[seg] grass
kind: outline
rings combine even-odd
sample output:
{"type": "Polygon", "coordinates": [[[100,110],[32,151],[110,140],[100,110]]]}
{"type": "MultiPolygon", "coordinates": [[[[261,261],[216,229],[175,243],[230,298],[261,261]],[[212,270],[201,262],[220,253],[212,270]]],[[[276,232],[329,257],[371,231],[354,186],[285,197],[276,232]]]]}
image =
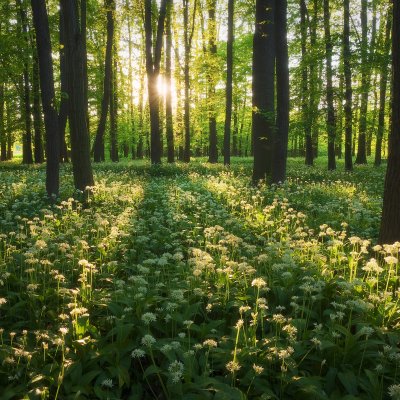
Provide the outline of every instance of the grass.
{"type": "Polygon", "coordinates": [[[188,166],[182,164],[152,168],[145,162],[95,165],[96,185],[88,204],[82,205],[73,191],[70,166],[62,167],[62,191],[57,204],[48,204],[44,190],[44,169],[8,163],[0,167],[0,399],[349,399],[399,399],[399,254],[400,244],[376,246],[385,168],[359,167],[352,173],[326,171],[324,158],[311,170],[297,160],[290,160],[287,183],[274,187],[250,185],[251,160],[235,160],[231,169],[205,164],[199,160],[188,166]]]}

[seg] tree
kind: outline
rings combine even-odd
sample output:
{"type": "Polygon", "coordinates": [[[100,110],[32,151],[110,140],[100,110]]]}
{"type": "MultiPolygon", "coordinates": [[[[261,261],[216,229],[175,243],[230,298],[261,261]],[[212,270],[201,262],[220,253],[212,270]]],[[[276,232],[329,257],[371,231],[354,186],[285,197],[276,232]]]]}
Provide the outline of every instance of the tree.
{"type": "Polygon", "coordinates": [[[24,42],[25,46],[23,50],[23,72],[22,79],[20,79],[20,87],[23,94],[21,97],[21,105],[23,104],[22,110],[23,110],[22,116],[24,120],[25,130],[23,137],[23,164],[33,164],[32,146],[31,115],[31,104],[29,72],[29,61],[27,53],[29,48],[28,43],[28,24],[26,12],[21,0],[16,0],[19,18],[18,23],[20,34],[24,42]]]}
{"type": "Polygon", "coordinates": [[[277,101],[276,129],[274,133],[274,139],[272,161],[272,183],[278,183],[283,182],[286,178],[286,172],[287,154],[289,127],[289,63],[287,33],[287,0],[276,1],[275,21],[276,57],[276,71],[277,101]]]}
{"type": "Polygon", "coordinates": [[[166,39],[165,62],[166,64],[165,68],[166,84],[167,88],[166,95],[166,125],[167,147],[167,158],[169,163],[173,163],[175,161],[174,146],[173,116],[172,107],[172,26],[172,22],[173,0],[169,0],[167,5],[166,26],[166,39]]]}
{"type": "Polygon", "coordinates": [[[389,152],[383,200],[383,207],[380,234],[379,239],[381,243],[392,243],[396,241],[400,241],[400,187],[399,183],[400,171],[400,26],[398,22],[400,19],[400,0],[393,0],[392,33],[392,66],[393,70],[392,85],[392,126],[389,138],[389,152]]]}
{"type": "Polygon", "coordinates": [[[311,93],[309,93],[308,61],[307,46],[307,27],[308,23],[307,19],[308,13],[307,6],[305,0],[300,0],[300,14],[301,18],[300,22],[301,36],[301,66],[302,78],[301,76],[302,83],[301,87],[302,97],[302,120],[305,133],[305,153],[306,151],[305,162],[307,166],[312,166],[314,157],[313,151],[312,138],[311,113],[309,101],[311,98],[311,93]]]}
{"type": "Polygon", "coordinates": [[[208,98],[209,107],[208,111],[209,115],[209,157],[208,161],[211,163],[218,163],[218,149],[217,126],[216,116],[215,81],[215,68],[214,64],[217,52],[217,37],[216,14],[216,10],[217,0],[207,0],[208,22],[208,51],[209,55],[208,76],[208,92],[209,100],[208,98]]]}
{"type": "Polygon", "coordinates": [[[158,79],[160,72],[160,67],[162,47],[167,0],[162,0],[160,7],[157,26],[155,45],[153,50],[152,5],[152,0],[145,0],[145,11],[144,20],[145,32],[146,54],[146,68],[148,83],[148,93],[150,113],[151,137],[151,147],[150,151],[152,164],[161,164],[162,147],[161,142],[160,119],[159,121],[160,107],[160,102],[158,88],[158,79]]]}
{"type": "Polygon", "coordinates": [[[332,62],[332,57],[333,45],[330,28],[331,21],[330,20],[330,5],[329,0],[324,0],[324,20],[325,42],[326,73],[326,87],[327,109],[327,120],[328,142],[328,170],[336,170],[335,149],[336,123],[334,105],[333,75],[332,62]]]}
{"type": "Polygon", "coordinates": [[[105,161],[104,137],[107,117],[111,97],[112,75],[112,60],[113,54],[114,30],[115,0],[105,0],[105,5],[107,16],[107,37],[105,61],[105,69],[103,85],[103,93],[100,116],[93,149],[94,157],[95,162],[105,161]]]}
{"type": "Polygon", "coordinates": [[[382,149],[382,143],[385,126],[386,98],[387,87],[389,71],[389,64],[388,59],[390,51],[390,46],[391,44],[390,39],[392,24],[391,15],[390,10],[386,18],[386,23],[384,45],[383,54],[382,58],[380,62],[380,92],[378,124],[377,137],[376,141],[374,165],[377,166],[381,165],[382,149]]]}
{"type": "Polygon", "coordinates": [[[350,0],[344,0],[344,12],[343,45],[343,61],[344,67],[345,89],[345,104],[344,108],[345,118],[345,169],[350,172],[353,168],[352,149],[352,135],[353,123],[352,100],[352,88],[351,65],[350,35],[350,0]]]}
{"type": "Polygon", "coordinates": [[[256,0],[255,29],[253,40],[253,67],[252,74],[253,78],[252,89],[253,96],[252,101],[253,110],[252,117],[252,129],[254,158],[253,167],[253,183],[271,176],[272,172],[273,137],[275,128],[275,40],[274,13],[274,0],[256,0]]]}
{"type": "Polygon", "coordinates": [[[228,29],[227,52],[227,60],[226,95],[226,109],[225,116],[224,139],[224,165],[230,165],[231,149],[231,132],[232,114],[233,92],[233,55],[234,33],[234,0],[228,0],[228,29]]]}
{"type": "Polygon", "coordinates": [[[90,146],[89,135],[87,127],[85,98],[84,79],[83,73],[84,69],[82,38],[81,28],[77,12],[78,8],[77,0],[61,0],[61,5],[63,9],[64,24],[65,30],[66,66],[68,79],[69,121],[71,144],[71,157],[73,166],[74,182],[76,188],[82,191],[86,191],[88,187],[94,186],[94,182],[90,158],[90,146]]]}
{"type": "Polygon", "coordinates": [[[110,103],[110,157],[111,161],[115,162],[119,162],[118,145],[118,92],[117,87],[118,81],[117,75],[118,71],[117,54],[117,47],[115,42],[114,44],[114,56],[112,73],[111,78],[110,103]]]}
{"type": "Polygon", "coordinates": [[[31,0],[32,11],[36,35],[36,41],[39,65],[40,82],[46,137],[46,154],[47,158],[46,171],[46,189],[49,196],[58,194],[59,188],[59,144],[58,115],[55,106],[56,102],[55,97],[52,55],[48,18],[45,0],[31,0]]]}
{"type": "Polygon", "coordinates": [[[361,0],[361,26],[362,30],[361,45],[361,101],[360,110],[359,131],[357,155],[355,162],[357,164],[367,164],[366,147],[367,114],[368,105],[369,83],[368,43],[368,0],[361,0]]]}

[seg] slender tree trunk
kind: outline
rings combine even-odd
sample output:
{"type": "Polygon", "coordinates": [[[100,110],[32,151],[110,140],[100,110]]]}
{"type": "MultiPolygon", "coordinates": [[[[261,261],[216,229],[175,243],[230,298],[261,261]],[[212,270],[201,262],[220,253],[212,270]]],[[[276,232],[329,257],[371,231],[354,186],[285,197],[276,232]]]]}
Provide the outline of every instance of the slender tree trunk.
{"type": "Polygon", "coordinates": [[[113,65],[111,77],[110,105],[110,157],[111,161],[115,162],[119,162],[118,145],[118,108],[117,73],[117,53],[116,44],[114,43],[113,65]]]}
{"type": "Polygon", "coordinates": [[[253,184],[267,177],[271,178],[272,172],[273,138],[275,127],[275,46],[274,6],[275,0],[256,0],[256,23],[253,41],[253,97],[252,104],[253,108],[252,121],[253,150],[254,154],[253,175],[253,184]]]}
{"type": "Polygon", "coordinates": [[[238,156],[238,136],[239,130],[238,109],[238,103],[237,96],[235,96],[235,99],[233,109],[233,122],[232,143],[232,155],[236,157],[238,156]]]}
{"type": "Polygon", "coordinates": [[[350,172],[353,168],[352,149],[352,131],[353,123],[352,100],[353,92],[352,87],[351,64],[350,35],[350,0],[344,0],[344,19],[343,42],[343,60],[344,66],[345,88],[345,104],[344,108],[345,118],[345,169],[350,172]]]}
{"type": "Polygon", "coordinates": [[[375,150],[375,162],[374,160],[375,167],[381,165],[382,153],[382,141],[385,128],[386,95],[389,71],[389,66],[387,60],[389,56],[390,50],[390,39],[392,23],[391,17],[391,13],[389,11],[386,21],[385,37],[384,52],[384,56],[381,62],[380,70],[381,69],[380,76],[381,74],[380,83],[380,91],[378,125],[377,138],[375,150]]]}
{"type": "Polygon", "coordinates": [[[313,14],[310,26],[310,45],[312,54],[313,62],[310,63],[310,110],[309,114],[311,130],[312,154],[312,159],[318,157],[318,137],[319,133],[318,120],[319,109],[318,108],[320,100],[320,94],[318,88],[318,81],[319,83],[318,75],[319,71],[318,64],[322,64],[322,62],[318,60],[317,35],[317,31],[320,7],[320,0],[313,0],[313,14]]]}
{"type": "Polygon", "coordinates": [[[400,23],[400,0],[393,0],[393,28],[392,39],[393,81],[392,100],[392,127],[389,139],[389,152],[383,201],[383,207],[380,234],[379,239],[381,243],[386,243],[390,244],[396,241],[400,241],[400,187],[399,183],[400,171],[400,23]]]}
{"type": "Polygon", "coordinates": [[[5,161],[6,159],[6,140],[5,119],[5,92],[4,88],[5,86],[3,82],[0,82],[0,161],[5,161]]]}
{"type": "Polygon", "coordinates": [[[232,115],[233,93],[233,56],[234,34],[234,0],[228,0],[228,29],[227,52],[227,67],[226,90],[226,109],[225,116],[224,139],[224,165],[230,165],[231,151],[231,131],[232,115]]]}
{"type": "Polygon", "coordinates": [[[84,102],[85,106],[87,126],[88,132],[90,132],[90,122],[88,104],[88,73],[87,50],[87,0],[80,0],[81,25],[82,38],[83,58],[84,59],[83,64],[84,87],[85,97],[84,102]]]}
{"type": "Polygon", "coordinates": [[[332,56],[333,46],[330,28],[330,7],[329,0],[324,0],[324,24],[325,36],[326,58],[326,85],[327,107],[327,120],[328,142],[328,170],[336,170],[335,147],[336,123],[334,104],[333,76],[332,61],[332,56]]]}
{"type": "Polygon", "coordinates": [[[301,32],[301,61],[302,83],[301,87],[302,107],[302,118],[305,135],[305,161],[306,165],[311,166],[313,165],[313,158],[312,135],[311,131],[312,127],[310,123],[310,117],[311,111],[309,107],[310,103],[311,94],[308,89],[308,72],[307,35],[307,23],[306,16],[308,12],[305,0],[300,0],[300,12],[301,20],[300,24],[301,32]]]}
{"type": "Polygon", "coordinates": [[[31,0],[34,24],[36,32],[37,51],[39,64],[40,82],[46,137],[46,154],[47,158],[46,169],[46,188],[48,196],[57,195],[59,191],[59,154],[58,115],[55,106],[56,102],[54,85],[52,53],[49,27],[46,4],[45,0],[31,0]]]}
{"type": "Polygon", "coordinates": [[[68,98],[67,94],[68,90],[68,82],[66,62],[65,49],[65,34],[63,10],[60,4],[59,19],[59,27],[60,61],[60,72],[61,94],[60,104],[58,118],[59,131],[60,151],[60,162],[68,162],[68,154],[65,134],[68,117],[68,98]]]}
{"type": "Polygon", "coordinates": [[[88,187],[92,187],[94,182],[90,158],[90,142],[86,119],[86,111],[83,67],[84,61],[82,42],[82,34],[77,13],[78,7],[77,0],[61,0],[61,4],[63,8],[66,44],[66,61],[68,80],[69,120],[71,144],[71,157],[73,166],[74,182],[76,188],[82,191],[86,191],[88,187]]]}
{"type": "Polygon", "coordinates": [[[22,112],[25,128],[25,132],[23,138],[23,164],[33,164],[32,147],[32,140],[31,117],[30,85],[29,78],[29,70],[28,57],[25,50],[29,48],[28,27],[28,23],[25,9],[21,0],[16,0],[19,18],[19,27],[20,33],[26,45],[26,49],[24,50],[23,61],[23,70],[22,81],[23,95],[21,100],[23,101],[23,114],[22,112]]]}
{"type": "Polygon", "coordinates": [[[43,145],[42,134],[42,119],[40,99],[40,92],[39,63],[37,51],[32,40],[32,85],[33,105],[32,112],[33,116],[34,138],[34,159],[35,163],[43,163],[44,161],[43,145]]]}
{"type": "Polygon", "coordinates": [[[357,156],[355,162],[357,164],[367,164],[366,149],[367,114],[368,106],[369,84],[369,76],[368,72],[369,68],[368,63],[368,20],[367,18],[368,0],[361,0],[361,25],[362,29],[361,58],[361,100],[360,111],[359,130],[357,156]]]}
{"type": "Polygon", "coordinates": [[[191,146],[190,123],[190,51],[191,51],[189,39],[189,0],[183,0],[183,10],[184,32],[185,51],[184,58],[184,149],[183,160],[186,162],[190,162],[191,152],[191,146]]]}
{"type": "Polygon", "coordinates": [[[112,75],[112,54],[114,38],[114,28],[115,0],[105,0],[105,5],[107,12],[107,37],[105,61],[105,69],[103,85],[103,94],[99,122],[95,139],[93,151],[94,153],[94,161],[97,162],[105,161],[104,136],[111,95],[111,87],[112,83],[111,79],[112,75]]]}
{"type": "Polygon", "coordinates": [[[160,69],[161,55],[166,14],[167,0],[162,0],[160,8],[157,26],[156,39],[153,50],[152,4],[152,0],[145,0],[145,19],[144,23],[145,29],[146,57],[146,67],[148,86],[148,92],[150,115],[150,129],[151,127],[150,137],[151,141],[150,146],[150,154],[152,164],[161,164],[162,148],[161,140],[160,117],[160,100],[157,86],[160,69]]]}
{"type": "Polygon", "coordinates": [[[169,0],[167,5],[166,28],[166,48],[165,52],[166,64],[166,71],[165,71],[167,91],[166,92],[166,125],[167,147],[167,159],[169,163],[173,163],[175,161],[174,146],[173,118],[172,103],[172,26],[171,28],[172,20],[173,4],[173,0],[169,0]]]}
{"type": "Polygon", "coordinates": [[[210,65],[208,67],[209,100],[209,163],[218,163],[218,143],[217,132],[216,109],[216,98],[214,62],[217,52],[217,47],[216,40],[217,42],[216,19],[216,10],[217,0],[207,0],[208,22],[208,32],[209,38],[208,45],[208,49],[210,60],[210,65]]]}
{"type": "Polygon", "coordinates": [[[289,63],[287,33],[287,0],[280,0],[276,2],[275,18],[276,38],[276,73],[277,95],[277,111],[276,130],[274,134],[273,164],[272,175],[272,183],[277,183],[284,182],[286,178],[287,151],[288,145],[289,123],[289,63]]]}

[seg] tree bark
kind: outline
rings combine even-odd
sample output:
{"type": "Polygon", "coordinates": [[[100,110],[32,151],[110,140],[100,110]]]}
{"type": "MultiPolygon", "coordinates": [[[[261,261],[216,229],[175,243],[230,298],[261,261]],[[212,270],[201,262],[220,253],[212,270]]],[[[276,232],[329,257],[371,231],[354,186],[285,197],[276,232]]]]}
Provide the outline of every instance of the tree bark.
{"type": "Polygon", "coordinates": [[[231,151],[231,131],[232,117],[233,95],[233,56],[234,34],[234,0],[228,0],[228,29],[227,52],[227,66],[226,89],[226,107],[225,116],[224,139],[224,165],[230,165],[231,151]]]}
{"type": "Polygon", "coordinates": [[[66,62],[65,49],[65,34],[63,10],[60,4],[59,19],[59,33],[60,55],[60,82],[61,88],[60,103],[58,119],[59,128],[60,154],[60,162],[68,162],[68,154],[66,141],[65,134],[68,117],[68,82],[66,62]]]}
{"type": "Polygon", "coordinates": [[[165,19],[166,17],[166,6],[167,0],[162,0],[161,2],[157,26],[156,39],[155,45],[153,51],[152,5],[152,0],[145,0],[145,19],[144,23],[145,29],[146,55],[146,68],[148,83],[148,93],[150,113],[150,124],[151,128],[150,137],[150,154],[152,164],[161,164],[162,148],[161,141],[160,118],[160,99],[157,85],[159,76],[165,19]]]}
{"type": "Polygon", "coordinates": [[[172,109],[172,26],[171,28],[172,20],[173,4],[173,0],[169,0],[167,5],[166,26],[166,45],[165,56],[166,68],[165,73],[167,90],[166,91],[166,125],[167,147],[167,159],[169,163],[174,163],[175,160],[174,147],[173,114],[172,109]]]}
{"type": "Polygon", "coordinates": [[[39,68],[41,93],[46,135],[46,155],[47,159],[46,168],[46,188],[48,196],[58,195],[59,189],[59,153],[58,116],[55,107],[56,102],[54,85],[52,53],[48,18],[46,4],[45,0],[31,0],[34,24],[36,32],[36,39],[39,68]]]}
{"type": "Polygon", "coordinates": [[[379,239],[381,243],[386,243],[390,244],[396,241],[400,241],[400,187],[399,183],[400,171],[400,27],[399,23],[400,19],[400,0],[393,0],[393,6],[392,49],[393,77],[392,82],[393,86],[392,95],[392,127],[389,139],[389,152],[383,200],[383,207],[380,234],[379,239]]]}
{"type": "Polygon", "coordinates": [[[332,61],[332,56],[333,46],[330,28],[330,5],[329,0],[324,0],[324,23],[325,39],[326,61],[326,85],[327,107],[327,120],[328,142],[328,170],[336,170],[335,147],[336,123],[334,104],[333,76],[332,61]]]}
{"type": "Polygon", "coordinates": [[[361,102],[360,109],[359,130],[357,156],[355,162],[357,164],[367,164],[366,149],[366,140],[367,118],[369,87],[369,82],[368,49],[368,16],[368,0],[361,0],[361,25],[362,29],[361,48],[361,102]]]}
{"type": "Polygon", "coordinates": [[[379,108],[378,125],[377,138],[375,150],[375,157],[374,166],[381,166],[382,156],[382,141],[385,128],[386,95],[389,71],[389,66],[388,59],[390,51],[390,39],[392,24],[391,16],[389,12],[386,21],[384,52],[380,67],[381,74],[380,83],[379,108]]]}
{"type": "Polygon", "coordinates": [[[68,80],[69,120],[71,143],[71,157],[73,166],[74,182],[76,189],[83,191],[94,185],[94,181],[90,159],[90,142],[86,119],[85,92],[84,88],[82,34],[77,13],[78,7],[77,0],[61,0],[61,4],[63,9],[66,43],[66,61],[68,80]]]}
{"type": "Polygon", "coordinates": [[[211,163],[218,163],[218,149],[217,126],[216,116],[215,81],[214,74],[215,74],[213,62],[216,60],[217,48],[216,40],[217,42],[216,19],[216,0],[207,0],[208,22],[208,31],[209,39],[208,44],[209,60],[210,64],[208,67],[209,101],[209,161],[211,163]]]}
{"type": "Polygon", "coordinates": [[[276,74],[277,96],[277,111],[276,130],[274,134],[273,164],[272,173],[272,183],[280,183],[285,181],[286,177],[287,151],[288,145],[289,123],[289,63],[287,33],[287,0],[276,0],[275,10],[276,46],[276,74]]]}
{"type": "Polygon", "coordinates": [[[353,169],[352,149],[352,131],[353,123],[352,100],[353,92],[352,87],[351,64],[350,35],[350,0],[344,0],[344,18],[343,41],[343,60],[344,66],[345,88],[345,104],[344,108],[345,118],[345,170],[350,171],[353,169]]]}
{"type": "Polygon", "coordinates": [[[107,37],[105,61],[105,69],[103,85],[103,94],[99,122],[95,139],[93,151],[94,153],[94,161],[97,162],[105,161],[104,136],[111,95],[111,89],[112,81],[111,83],[112,71],[112,53],[114,38],[114,24],[115,4],[115,0],[105,0],[105,5],[107,12],[107,37]]]}
{"type": "Polygon", "coordinates": [[[5,161],[6,159],[6,140],[5,119],[5,92],[4,88],[5,86],[3,82],[1,82],[0,85],[0,161],[5,161]]]}
{"type": "Polygon", "coordinates": [[[253,153],[254,153],[253,174],[253,184],[257,182],[271,176],[272,172],[273,137],[275,128],[275,46],[274,7],[274,0],[256,0],[256,20],[255,31],[253,41],[253,85],[252,89],[253,95],[252,104],[253,108],[252,121],[253,153]]]}
{"type": "Polygon", "coordinates": [[[23,136],[23,158],[22,162],[25,164],[33,164],[32,145],[31,111],[30,92],[29,70],[28,57],[26,52],[29,47],[28,28],[28,24],[25,7],[24,8],[21,0],[16,0],[19,18],[19,27],[20,33],[27,47],[23,51],[23,67],[22,86],[23,94],[21,99],[23,104],[23,110],[22,115],[25,127],[25,132],[23,136]]]}
{"type": "Polygon", "coordinates": [[[119,162],[118,143],[118,98],[117,83],[118,85],[117,76],[117,52],[116,43],[114,43],[113,61],[114,65],[112,71],[111,81],[110,102],[110,155],[111,161],[115,162],[119,162]]]}

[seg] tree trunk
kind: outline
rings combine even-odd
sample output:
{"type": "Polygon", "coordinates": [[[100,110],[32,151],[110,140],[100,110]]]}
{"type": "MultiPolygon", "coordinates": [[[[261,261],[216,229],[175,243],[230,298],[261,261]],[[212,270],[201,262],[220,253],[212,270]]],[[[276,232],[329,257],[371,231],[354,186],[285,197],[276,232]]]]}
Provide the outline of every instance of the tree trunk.
{"type": "Polygon", "coordinates": [[[332,56],[333,46],[330,28],[330,7],[329,0],[324,0],[324,25],[325,37],[326,59],[326,85],[327,107],[327,120],[328,142],[328,170],[336,170],[335,147],[336,123],[334,104],[334,94],[332,78],[333,73],[332,66],[332,56]]]}
{"type": "Polygon", "coordinates": [[[389,71],[389,67],[387,59],[389,57],[390,49],[390,39],[392,23],[390,11],[386,20],[385,40],[384,49],[384,56],[381,62],[381,66],[380,67],[381,71],[380,86],[380,97],[377,138],[375,150],[375,159],[374,163],[376,167],[381,165],[382,149],[382,141],[385,128],[386,95],[389,71]]]}
{"type": "Polygon", "coordinates": [[[227,67],[226,90],[226,109],[225,116],[224,139],[224,165],[230,165],[231,151],[231,131],[232,115],[233,93],[233,55],[234,33],[234,0],[228,0],[228,29],[227,52],[227,67]]]}
{"type": "Polygon", "coordinates": [[[367,164],[366,149],[366,141],[367,119],[369,84],[369,76],[368,72],[369,68],[368,63],[368,28],[367,24],[368,22],[367,18],[368,0],[361,0],[361,25],[362,29],[361,48],[361,100],[360,111],[359,130],[357,156],[355,162],[357,164],[367,164]]]}
{"type": "Polygon", "coordinates": [[[345,118],[345,170],[350,171],[353,169],[352,151],[352,129],[353,123],[352,100],[353,92],[352,87],[351,64],[350,34],[350,0],[344,0],[344,18],[343,41],[343,60],[344,66],[345,88],[345,104],[344,108],[345,118]]]}
{"type": "Polygon", "coordinates": [[[166,28],[166,49],[165,53],[166,63],[166,69],[165,73],[166,77],[166,88],[167,86],[166,95],[166,125],[167,147],[167,159],[169,163],[174,163],[175,159],[174,148],[173,116],[172,107],[172,26],[171,28],[172,20],[173,4],[173,0],[169,0],[167,5],[166,28]]]}
{"type": "Polygon", "coordinates": [[[61,91],[61,95],[58,119],[59,128],[60,154],[60,162],[68,162],[68,154],[66,141],[65,134],[68,116],[68,98],[67,94],[68,90],[68,81],[66,64],[65,47],[65,37],[64,18],[62,8],[60,4],[59,19],[59,26],[60,62],[60,75],[61,91]]]}
{"type": "Polygon", "coordinates": [[[305,0],[300,0],[300,14],[301,20],[300,24],[301,32],[301,61],[302,83],[301,87],[302,117],[303,127],[305,134],[305,164],[309,166],[313,166],[313,158],[312,136],[311,131],[312,127],[310,121],[311,111],[309,105],[310,105],[309,101],[311,98],[311,94],[308,89],[308,72],[307,35],[307,22],[306,17],[308,12],[305,0]]]}
{"type": "Polygon", "coordinates": [[[160,102],[157,84],[160,71],[161,53],[163,40],[164,26],[166,15],[166,6],[167,0],[162,0],[160,8],[157,26],[156,41],[153,49],[152,7],[152,0],[145,0],[145,19],[144,23],[145,29],[146,57],[146,68],[148,84],[148,94],[150,113],[150,126],[151,130],[150,135],[150,155],[152,164],[161,164],[162,148],[161,141],[160,118],[160,102]]]}
{"type": "Polygon", "coordinates": [[[289,122],[289,61],[287,35],[287,0],[280,0],[276,2],[275,16],[276,40],[276,73],[277,95],[277,111],[276,130],[274,134],[273,164],[272,175],[272,183],[280,183],[285,181],[286,177],[287,150],[288,144],[289,122]]]}
{"type": "Polygon", "coordinates": [[[214,60],[216,59],[217,49],[216,11],[217,0],[207,0],[208,22],[208,33],[209,39],[208,43],[209,61],[208,69],[209,101],[209,161],[211,163],[218,163],[218,143],[217,132],[216,109],[216,89],[214,65],[214,60]]]}
{"type": "Polygon", "coordinates": [[[5,86],[3,82],[1,82],[0,85],[0,161],[5,161],[6,159],[6,140],[5,119],[5,92],[4,88],[5,86]]]}
{"type": "Polygon", "coordinates": [[[112,81],[111,83],[112,69],[112,53],[114,38],[114,24],[115,0],[105,0],[105,5],[107,12],[107,37],[105,61],[105,69],[103,85],[103,96],[101,104],[101,108],[99,122],[96,135],[93,149],[94,157],[94,161],[97,162],[105,161],[104,136],[111,95],[111,89],[112,81]]]}
{"type": "Polygon", "coordinates": [[[26,45],[26,49],[23,50],[23,68],[22,85],[23,95],[21,99],[23,104],[22,112],[25,128],[25,132],[23,136],[23,158],[22,162],[25,164],[33,164],[32,147],[32,139],[31,116],[30,90],[28,56],[25,51],[29,48],[28,27],[28,23],[25,9],[22,4],[21,0],[16,0],[19,18],[19,27],[20,33],[26,45]]]}
{"type": "Polygon", "coordinates": [[[90,137],[90,122],[88,104],[88,74],[87,51],[87,0],[80,0],[81,25],[82,41],[83,61],[83,65],[84,87],[85,97],[84,101],[86,114],[87,127],[90,137]]]}
{"type": "Polygon", "coordinates": [[[400,21],[400,0],[393,0],[393,19],[392,48],[393,70],[392,111],[392,127],[389,139],[389,152],[383,200],[383,206],[381,226],[379,239],[381,243],[386,243],[390,244],[396,241],[400,241],[400,187],[399,183],[400,171],[400,26],[398,22],[400,21]]]}
{"type": "Polygon", "coordinates": [[[112,71],[111,79],[110,104],[110,157],[111,161],[115,162],[119,162],[118,145],[118,98],[117,83],[118,85],[117,76],[117,52],[116,43],[114,42],[113,62],[114,64],[112,71]]]}
{"type": "Polygon", "coordinates": [[[274,105],[275,101],[275,51],[274,0],[256,0],[256,23],[253,41],[253,85],[252,89],[253,93],[252,105],[253,107],[252,122],[253,150],[254,154],[253,175],[253,183],[271,176],[272,167],[273,138],[275,127],[275,109],[274,105]]]}
{"type": "Polygon", "coordinates": [[[32,62],[32,83],[33,105],[32,111],[33,113],[34,139],[34,159],[35,163],[43,163],[44,161],[43,147],[42,132],[42,118],[40,100],[40,90],[39,63],[37,51],[32,40],[32,51],[33,55],[32,62]]]}
{"type": "Polygon", "coordinates": [[[52,53],[48,18],[46,4],[45,0],[31,0],[31,3],[36,36],[37,51],[39,64],[40,82],[42,102],[45,126],[46,140],[46,154],[47,158],[46,169],[46,188],[48,196],[57,195],[59,191],[59,153],[58,116],[55,107],[56,102],[54,85],[52,53]]]}
{"type": "Polygon", "coordinates": [[[94,185],[94,181],[90,159],[90,142],[86,119],[86,112],[83,67],[84,62],[83,58],[82,35],[80,28],[79,19],[77,13],[78,8],[77,0],[61,0],[61,4],[63,8],[66,44],[66,61],[68,80],[69,120],[71,143],[71,155],[73,167],[74,180],[75,188],[84,191],[94,185]]]}

